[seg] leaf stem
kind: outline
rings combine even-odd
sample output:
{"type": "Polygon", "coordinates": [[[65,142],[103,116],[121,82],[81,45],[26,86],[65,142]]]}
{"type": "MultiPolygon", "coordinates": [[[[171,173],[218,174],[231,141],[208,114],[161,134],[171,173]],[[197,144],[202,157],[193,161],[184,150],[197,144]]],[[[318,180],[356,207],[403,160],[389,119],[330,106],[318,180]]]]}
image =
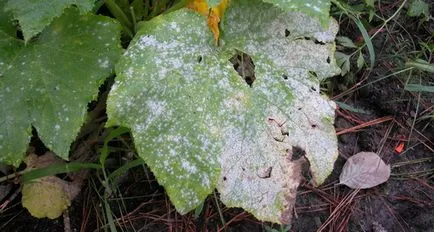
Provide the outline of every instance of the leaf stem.
{"type": "Polygon", "coordinates": [[[30,170],[22,170],[24,171],[17,172],[4,176],[0,177],[0,183],[8,180],[13,179],[20,176],[25,173],[29,171],[30,170]]]}
{"type": "Polygon", "coordinates": [[[133,24],[131,22],[122,10],[115,2],[114,0],[105,0],[105,3],[110,12],[111,12],[116,19],[120,22],[124,29],[124,30],[128,36],[132,38],[134,35],[131,29],[133,28],[133,24]]]}

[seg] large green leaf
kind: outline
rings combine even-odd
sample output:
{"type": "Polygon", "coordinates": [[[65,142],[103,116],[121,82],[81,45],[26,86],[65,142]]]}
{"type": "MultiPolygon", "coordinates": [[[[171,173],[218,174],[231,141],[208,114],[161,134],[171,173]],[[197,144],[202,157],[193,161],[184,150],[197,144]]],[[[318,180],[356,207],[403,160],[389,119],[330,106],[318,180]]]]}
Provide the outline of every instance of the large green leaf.
{"type": "MultiPolygon", "coordinates": [[[[43,142],[58,155],[67,160],[70,144],[75,138],[85,119],[87,108],[87,104],[97,96],[99,87],[107,76],[112,73],[113,65],[117,60],[120,54],[120,28],[117,23],[107,17],[90,15],[82,16],[74,9],[70,9],[61,17],[56,20],[33,42],[25,45],[23,41],[0,29],[0,161],[11,163],[16,165],[20,163],[25,152],[31,135],[31,126],[34,126],[43,142]]],[[[8,22],[0,22],[0,25],[6,25],[8,22]]]]}
{"type": "Polygon", "coordinates": [[[27,41],[40,32],[52,22],[54,18],[58,17],[63,14],[64,10],[68,7],[72,5],[77,6],[81,13],[85,13],[90,11],[94,4],[94,0],[31,0],[33,1],[25,0],[8,0],[6,5],[5,10],[12,11],[16,19],[18,19],[22,29],[25,41],[27,41]]]}
{"type": "Polygon", "coordinates": [[[322,183],[332,169],[337,155],[337,141],[333,125],[335,104],[319,94],[319,83],[321,79],[337,74],[339,70],[334,61],[334,40],[337,29],[337,22],[331,21],[327,31],[316,21],[300,13],[288,13],[270,4],[259,1],[238,0],[232,2],[222,23],[221,47],[215,47],[212,36],[203,17],[186,9],[156,18],[145,24],[135,37],[127,51],[116,67],[118,77],[109,96],[107,108],[109,117],[108,125],[122,125],[131,128],[138,153],[150,167],[180,213],[185,213],[195,208],[216,187],[219,191],[223,202],[229,206],[245,208],[260,219],[280,223],[289,223],[300,174],[300,161],[290,161],[294,146],[304,150],[310,162],[314,180],[318,184],[322,183]],[[229,61],[237,49],[250,55],[254,62],[256,79],[251,87],[236,72],[229,61]]]}
{"type": "Polygon", "coordinates": [[[330,0],[262,0],[265,2],[271,3],[286,11],[296,11],[304,13],[319,20],[323,26],[328,25],[329,19],[330,4],[330,0]]]}

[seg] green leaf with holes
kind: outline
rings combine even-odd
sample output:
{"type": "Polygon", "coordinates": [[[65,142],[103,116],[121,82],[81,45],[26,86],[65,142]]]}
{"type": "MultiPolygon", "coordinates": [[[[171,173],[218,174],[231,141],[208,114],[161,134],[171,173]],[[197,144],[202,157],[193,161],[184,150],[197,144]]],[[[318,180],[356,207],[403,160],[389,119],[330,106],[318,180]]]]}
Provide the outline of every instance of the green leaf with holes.
{"type": "Polygon", "coordinates": [[[327,26],[329,21],[330,0],[262,0],[265,2],[271,3],[286,11],[296,11],[304,13],[320,21],[323,26],[327,26]]]}
{"type": "Polygon", "coordinates": [[[290,221],[296,190],[300,180],[300,166],[303,159],[291,161],[292,152],[303,149],[310,162],[314,183],[321,184],[332,170],[337,154],[337,141],[333,125],[335,104],[319,93],[319,82],[325,78],[338,74],[340,70],[333,59],[335,35],[338,29],[336,21],[330,21],[327,31],[315,20],[298,12],[288,13],[270,4],[258,0],[252,1],[232,1],[221,24],[223,34],[219,48],[215,47],[213,38],[202,16],[187,9],[180,10],[154,19],[146,23],[131,42],[130,46],[116,67],[117,78],[109,95],[107,106],[109,118],[108,125],[121,125],[131,128],[138,153],[151,168],[160,184],[164,186],[172,202],[180,213],[186,213],[194,209],[216,188],[220,193],[221,200],[229,207],[242,207],[255,215],[258,219],[286,224],[290,221]],[[236,72],[229,59],[242,52],[251,56],[254,68],[254,80],[251,86],[236,72]]]}
{"type": "Polygon", "coordinates": [[[66,8],[72,5],[76,6],[82,14],[91,11],[94,4],[94,0],[59,0],[55,1],[49,0],[8,0],[4,10],[13,12],[15,18],[19,21],[23,34],[25,41],[31,40],[30,39],[39,33],[46,27],[56,18],[62,15],[66,8]]]}
{"type": "Polygon", "coordinates": [[[87,104],[97,96],[99,87],[112,72],[114,64],[120,56],[120,26],[108,17],[91,15],[81,16],[76,9],[69,9],[63,16],[57,19],[34,41],[25,45],[23,40],[17,39],[10,29],[4,30],[11,21],[5,18],[0,24],[0,68],[0,161],[18,165],[22,160],[31,136],[32,125],[46,146],[64,159],[68,158],[69,149],[85,119],[87,111],[87,104]]]}

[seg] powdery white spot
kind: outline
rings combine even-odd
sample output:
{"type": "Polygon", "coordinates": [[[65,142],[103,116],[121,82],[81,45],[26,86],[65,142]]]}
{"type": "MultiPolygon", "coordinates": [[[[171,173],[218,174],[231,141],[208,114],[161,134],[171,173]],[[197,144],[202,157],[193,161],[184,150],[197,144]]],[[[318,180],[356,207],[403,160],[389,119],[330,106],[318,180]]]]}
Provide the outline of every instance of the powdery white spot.
{"type": "Polygon", "coordinates": [[[61,128],[60,125],[56,124],[55,127],[56,130],[59,130],[61,128]]]}
{"type": "Polygon", "coordinates": [[[197,171],[197,167],[191,164],[189,161],[185,160],[181,162],[181,167],[183,168],[190,173],[196,173],[197,171]]]}
{"type": "Polygon", "coordinates": [[[170,25],[172,29],[179,33],[180,32],[180,28],[178,26],[176,22],[171,22],[170,25]]]}
{"type": "Polygon", "coordinates": [[[106,56],[105,58],[99,59],[98,58],[98,63],[100,67],[105,69],[110,67],[110,62],[108,58],[106,56]]]}
{"type": "Polygon", "coordinates": [[[155,117],[160,116],[164,111],[167,104],[165,101],[150,100],[146,102],[148,109],[152,116],[155,117]]]}

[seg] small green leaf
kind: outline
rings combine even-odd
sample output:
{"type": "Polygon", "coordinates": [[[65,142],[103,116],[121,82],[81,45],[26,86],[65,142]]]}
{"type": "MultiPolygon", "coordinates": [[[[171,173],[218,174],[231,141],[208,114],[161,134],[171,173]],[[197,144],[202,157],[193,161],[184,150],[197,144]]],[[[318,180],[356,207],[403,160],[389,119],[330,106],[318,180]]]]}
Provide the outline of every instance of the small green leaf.
{"type": "Polygon", "coordinates": [[[375,0],[364,0],[365,4],[369,7],[374,7],[375,6],[374,3],[375,5],[375,0]]]}
{"type": "Polygon", "coordinates": [[[34,36],[42,31],[46,27],[56,18],[63,14],[64,10],[71,5],[75,5],[79,9],[82,14],[91,11],[94,4],[94,0],[63,0],[59,1],[45,0],[8,0],[4,10],[12,11],[15,17],[19,22],[26,42],[30,40],[34,36]]]}
{"type": "Polygon", "coordinates": [[[329,17],[330,5],[331,5],[330,0],[273,0],[262,0],[265,2],[271,3],[286,11],[296,11],[304,13],[320,21],[321,25],[325,27],[327,26],[329,21],[329,17]]]}
{"type": "Polygon", "coordinates": [[[62,158],[67,159],[69,154],[69,149],[86,117],[88,102],[96,98],[99,87],[112,72],[113,67],[121,52],[120,43],[120,26],[108,17],[88,15],[82,17],[74,7],[57,19],[34,41],[25,45],[23,41],[1,30],[0,31],[0,116],[0,162],[5,162],[16,165],[20,163],[25,152],[31,136],[31,127],[35,127],[45,145],[62,158]]]}
{"type": "Polygon", "coordinates": [[[341,52],[336,52],[335,54],[336,58],[336,62],[337,64],[341,69],[341,75],[343,76],[350,71],[350,56],[341,52]]]}
{"type": "Polygon", "coordinates": [[[336,39],[338,43],[345,47],[352,48],[357,48],[357,47],[350,38],[349,38],[345,36],[337,36],[336,39]]]}
{"type": "Polygon", "coordinates": [[[131,128],[138,154],[152,170],[160,184],[164,186],[178,212],[186,213],[194,209],[217,187],[222,201],[229,207],[241,207],[252,213],[259,219],[279,223],[289,223],[292,213],[296,190],[300,180],[300,161],[291,161],[293,149],[297,147],[304,149],[310,162],[314,183],[321,184],[332,170],[337,154],[337,139],[333,124],[335,104],[318,93],[320,80],[340,73],[334,59],[335,41],[338,25],[334,20],[330,20],[328,30],[324,29],[318,21],[300,12],[287,12],[259,0],[232,0],[221,24],[223,34],[220,47],[215,47],[213,37],[201,15],[186,9],[161,16],[144,23],[116,67],[117,77],[107,101],[108,125],[120,125],[131,128]],[[238,50],[250,55],[253,60],[256,79],[250,87],[229,61],[238,50]]]}
{"type": "Polygon", "coordinates": [[[357,68],[360,69],[362,68],[365,63],[365,61],[363,55],[361,51],[359,51],[359,54],[357,60],[357,68]]]}
{"type": "Polygon", "coordinates": [[[430,16],[429,15],[429,6],[425,1],[421,0],[413,0],[410,4],[408,11],[408,15],[414,17],[419,17],[422,15],[424,15],[426,17],[430,16]]]}

